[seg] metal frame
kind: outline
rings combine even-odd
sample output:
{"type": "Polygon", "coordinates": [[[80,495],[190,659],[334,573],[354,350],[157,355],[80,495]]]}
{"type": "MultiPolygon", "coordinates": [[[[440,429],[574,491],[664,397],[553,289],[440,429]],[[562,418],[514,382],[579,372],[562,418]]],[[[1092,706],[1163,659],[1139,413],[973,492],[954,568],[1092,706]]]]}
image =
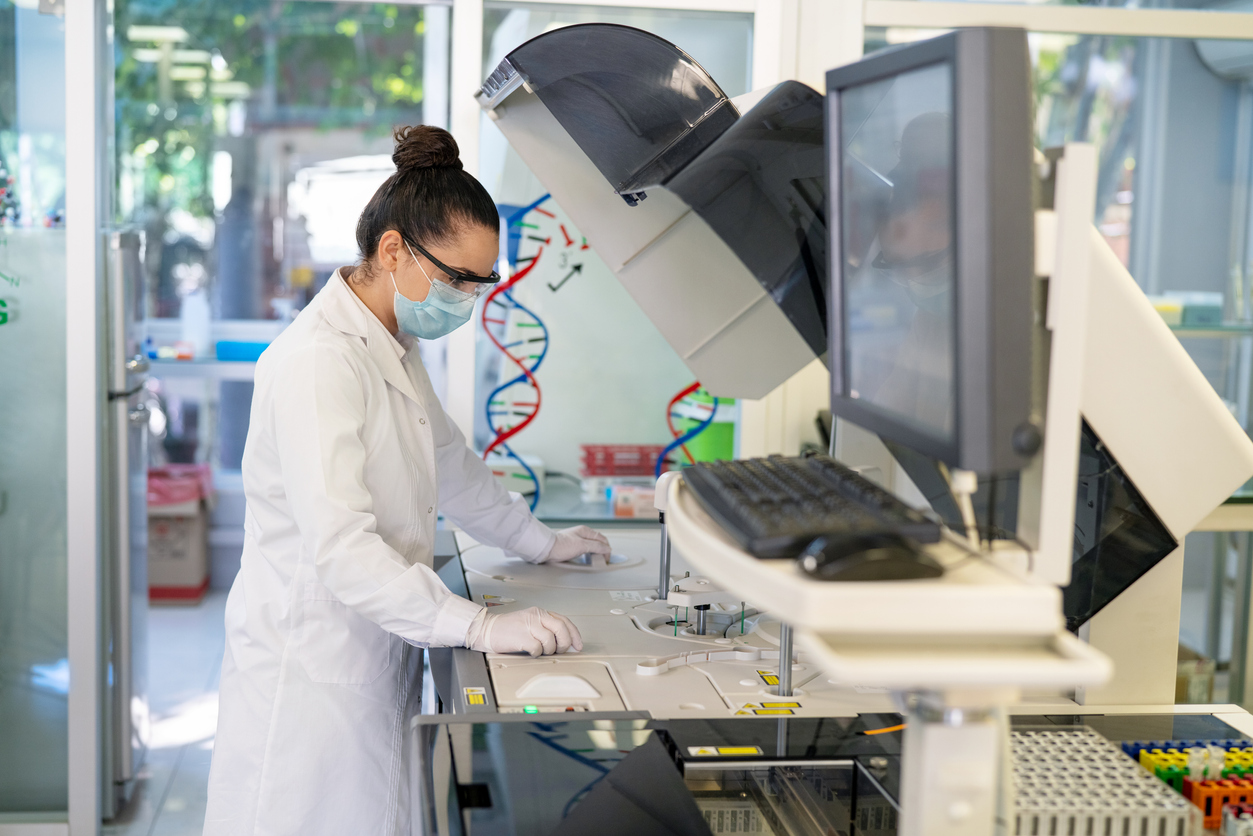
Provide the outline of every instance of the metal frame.
{"type": "Polygon", "coordinates": [[[100,481],[102,471],[102,369],[99,359],[103,333],[102,311],[104,262],[100,228],[107,218],[107,189],[102,185],[108,166],[105,155],[112,72],[112,52],[107,43],[110,13],[106,4],[85,0],[65,0],[66,112],[66,166],[67,289],[66,298],[67,368],[67,552],[68,650],[71,675],[68,703],[69,793],[69,832],[77,836],[100,832],[103,705],[102,519],[100,481]]]}
{"type": "Polygon", "coordinates": [[[753,13],[770,0],[485,0],[484,4],[486,8],[512,7],[521,4],[541,6],[588,6],[641,9],[753,13]]]}
{"type": "Polygon", "coordinates": [[[914,0],[865,0],[865,26],[936,29],[981,26],[1021,27],[1030,31],[1088,35],[1110,35],[1185,38],[1253,40],[1253,15],[1241,12],[1231,12],[1077,6],[960,2],[918,2],[914,0]]]}

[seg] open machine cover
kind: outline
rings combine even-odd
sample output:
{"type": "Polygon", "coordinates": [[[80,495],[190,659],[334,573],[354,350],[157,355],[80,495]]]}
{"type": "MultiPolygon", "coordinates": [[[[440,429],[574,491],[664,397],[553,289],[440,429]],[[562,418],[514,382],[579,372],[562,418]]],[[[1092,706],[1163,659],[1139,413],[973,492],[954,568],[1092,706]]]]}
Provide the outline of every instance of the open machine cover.
{"type": "Polygon", "coordinates": [[[511,52],[486,81],[477,98],[503,133],[697,377],[717,396],[761,398],[826,349],[826,226],[822,96],[801,83],[785,81],[765,94],[743,116],[703,68],[675,45],[642,30],[607,24],[589,24],[562,28],[536,37],[511,52]]]}

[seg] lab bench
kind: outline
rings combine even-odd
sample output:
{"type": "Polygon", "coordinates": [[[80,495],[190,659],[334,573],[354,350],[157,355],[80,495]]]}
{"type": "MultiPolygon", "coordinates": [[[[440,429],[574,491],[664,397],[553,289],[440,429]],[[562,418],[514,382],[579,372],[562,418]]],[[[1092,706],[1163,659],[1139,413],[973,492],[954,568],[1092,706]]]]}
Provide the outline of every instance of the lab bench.
{"type": "MultiPolygon", "coordinates": [[[[849,689],[833,684],[803,653],[794,660],[794,696],[777,697],[777,622],[747,603],[711,607],[709,635],[697,636],[679,608],[655,599],[660,529],[655,523],[605,527],[617,557],[598,565],[534,565],[508,557],[458,531],[437,533],[434,567],[448,587],[465,598],[505,608],[538,605],[569,616],[585,637],[583,652],[535,659],[436,647],[427,651],[438,704],[425,706],[410,728],[414,833],[531,836],[763,833],[800,834],[840,832],[887,836],[897,833],[902,719],[890,694],[878,688],[849,689]]],[[[1121,741],[1253,739],[1253,717],[1236,705],[1083,706],[1064,696],[1032,698],[1011,710],[1015,744],[1038,741],[1104,746],[1110,764],[1157,793],[1165,783],[1143,784],[1134,762],[1109,755],[1121,741]]],[[[1030,833],[1040,812],[1025,799],[1018,832],[1030,833]]],[[[1184,821],[1195,814],[1165,794],[1159,801],[1184,821]]],[[[677,553],[671,571],[680,578],[691,571],[677,553]]]]}

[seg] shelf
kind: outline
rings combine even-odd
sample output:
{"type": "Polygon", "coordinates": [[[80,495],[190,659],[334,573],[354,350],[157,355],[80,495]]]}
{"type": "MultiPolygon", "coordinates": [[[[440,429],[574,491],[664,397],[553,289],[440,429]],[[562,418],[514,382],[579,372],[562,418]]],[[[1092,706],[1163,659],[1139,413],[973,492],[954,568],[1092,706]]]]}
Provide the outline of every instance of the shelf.
{"type": "Polygon", "coordinates": [[[647,527],[656,527],[658,523],[656,513],[634,518],[614,516],[608,502],[604,500],[589,503],[583,500],[580,485],[559,477],[548,477],[545,482],[540,501],[534,513],[542,521],[554,527],[562,527],[581,524],[593,526],[608,524],[647,527]]]}
{"type": "Polygon", "coordinates": [[[254,361],[219,361],[215,359],[187,360],[157,360],[149,360],[150,368],[149,375],[156,377],[189,377],[230,381],[243,381],[250,382],[254,380],[256,364],[254,361]]]}

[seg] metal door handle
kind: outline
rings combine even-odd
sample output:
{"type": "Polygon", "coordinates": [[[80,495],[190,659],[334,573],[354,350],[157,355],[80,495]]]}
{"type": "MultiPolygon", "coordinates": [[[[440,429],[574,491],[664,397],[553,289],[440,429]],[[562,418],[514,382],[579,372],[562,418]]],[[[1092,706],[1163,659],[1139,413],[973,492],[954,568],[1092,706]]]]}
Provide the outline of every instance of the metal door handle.
{"type": "Polygon", "coordinates": [[[141,403],[128,412],[128,420],[133,425],[147,425],[150,412],[147,404],[141,403]]]}
{"type": "Polygon", "coordinates": [[[142,355],[137,355],[125,364],[125,371],[130,374],[139,374],[148,372],[150,368],[148,360],[142,355]]]}

